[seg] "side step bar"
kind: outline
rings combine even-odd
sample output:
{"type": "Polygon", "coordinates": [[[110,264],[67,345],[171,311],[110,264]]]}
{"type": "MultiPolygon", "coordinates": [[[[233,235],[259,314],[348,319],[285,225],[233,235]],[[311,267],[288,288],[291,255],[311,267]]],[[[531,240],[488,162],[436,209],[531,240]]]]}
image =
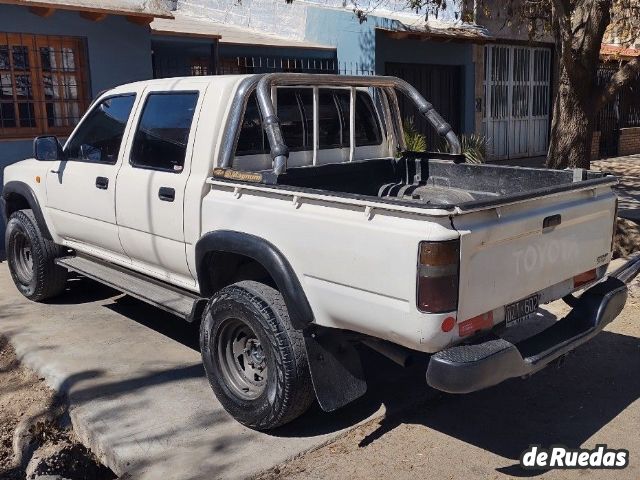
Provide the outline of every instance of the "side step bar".
{"type": "Polygon", "coordinates": [[[56,259],[56,263],[61,266],[104,284],[138,299],[178,316],[189,322],[199,318],[204,310],[207,300],[193,293],[151,278],[137,272],[88,256],[71,256],[56,259]]]}

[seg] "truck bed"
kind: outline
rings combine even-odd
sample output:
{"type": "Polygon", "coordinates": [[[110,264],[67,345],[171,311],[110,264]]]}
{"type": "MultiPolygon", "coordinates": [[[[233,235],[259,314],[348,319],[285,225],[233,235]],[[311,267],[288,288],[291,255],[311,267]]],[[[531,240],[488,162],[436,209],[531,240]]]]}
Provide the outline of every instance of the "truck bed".
{"type": "Polygon", "coordinates": [[[616,198],[611,188],[616,177],[580,170],[564,171],[456,163],[441,154],[410,154],[398,159],[378,159],[321,166],[291,167],[279,175],[269,171],[242,171],[219,168],[208,182],[213,187],[202,206],[212,213],[202,228],[207,232],[231,225],[233,230],[252,233],[280,247],[298,271],[320,325],[361,332],[429,353],[461,340],[456,329],[445,335],[438,322],[424,323],[423,315],[415,309],[417,248],[421,241],[446,241],[456,238],[460,241],[459,300],[456,311],[458,324],[485,315],[496,325],[505,320],[505,307],[535,295],[541,304],[563,297],[575,289],[575,278],[600,278],[610,260],[616,198]],[[328,261],[318,261],[319,254],[328,261]],[[421,332],[417,342],[415,332],[421,332]]]}
{"type": "Polygon", "coordinates": [[[600,172],[538,169],[484,164],[457,163],[447,160],[447,154],[410,154],[398,159],[387,158],[316,166],[293,167],[269,181],[281,188],[309,189],[318,192],[340,194],[351,197],[371,200],[371,196],[386,202],[399,203],[410,206],[451,210],[456,207],[461,210],[472,211],[588,187],[616,183],[615,178],[600,172]]]}

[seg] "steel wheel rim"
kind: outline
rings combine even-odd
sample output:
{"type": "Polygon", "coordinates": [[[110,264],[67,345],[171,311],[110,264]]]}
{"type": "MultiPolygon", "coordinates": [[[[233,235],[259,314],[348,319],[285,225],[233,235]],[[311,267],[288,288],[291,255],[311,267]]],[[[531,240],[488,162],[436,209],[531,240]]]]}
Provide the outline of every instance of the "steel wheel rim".
{"type": "Polygon", "coordinates": [[[24,285],[29,285],[33,277],[33,263],[32,246],[28,237],[23,232],[17,232],[14,238],[13,247],[14,271],[20,283],[24,285]]]}
{"type": "Polygon", "coordinates": [[[236,318],[229,318],[224,321],[220,328],[217,341],[217,351],[218,361],[225,384],[239,397],[246,400],[255,400],[264,392],[267,382],[267,359],[259,339],[251,327],[245,322],[236,318]]]}

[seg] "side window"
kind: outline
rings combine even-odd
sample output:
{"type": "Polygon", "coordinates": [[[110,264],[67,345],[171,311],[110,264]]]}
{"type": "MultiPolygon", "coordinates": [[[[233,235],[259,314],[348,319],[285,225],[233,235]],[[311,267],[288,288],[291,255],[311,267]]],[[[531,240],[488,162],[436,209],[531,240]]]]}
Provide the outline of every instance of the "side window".
{"type": "Polygon", "coordinates": [[[125,128],[135,100],[135,95],[126,95],[107,98],[96,105],[82,122],[75,133],[66,146],[67,159],[116,164],[121,145],[125,128]]]}
{"type": "Polygon", "coordinates": [[[135,167],[174,172],[178,173],[183,170],[185,159],[188,139],[198,98],[198,92],[177,92],[173,93],[152,93],[148,95],[134,138],[131,154],[131,164],[135,167]]]}

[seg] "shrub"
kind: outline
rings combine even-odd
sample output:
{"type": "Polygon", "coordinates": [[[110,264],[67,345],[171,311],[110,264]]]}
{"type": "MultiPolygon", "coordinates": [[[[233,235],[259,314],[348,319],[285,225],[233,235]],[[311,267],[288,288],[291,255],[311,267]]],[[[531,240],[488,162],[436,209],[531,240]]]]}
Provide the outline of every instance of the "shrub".
{"type": "Polygon", "coordinates": [[[407,151],[421,152],[425,152],[427,150],[427,146],[426,137],[418,131],[415,126],[413,118],[409,117],[403,121],[403,125],[404,137],[407,151]]]}

